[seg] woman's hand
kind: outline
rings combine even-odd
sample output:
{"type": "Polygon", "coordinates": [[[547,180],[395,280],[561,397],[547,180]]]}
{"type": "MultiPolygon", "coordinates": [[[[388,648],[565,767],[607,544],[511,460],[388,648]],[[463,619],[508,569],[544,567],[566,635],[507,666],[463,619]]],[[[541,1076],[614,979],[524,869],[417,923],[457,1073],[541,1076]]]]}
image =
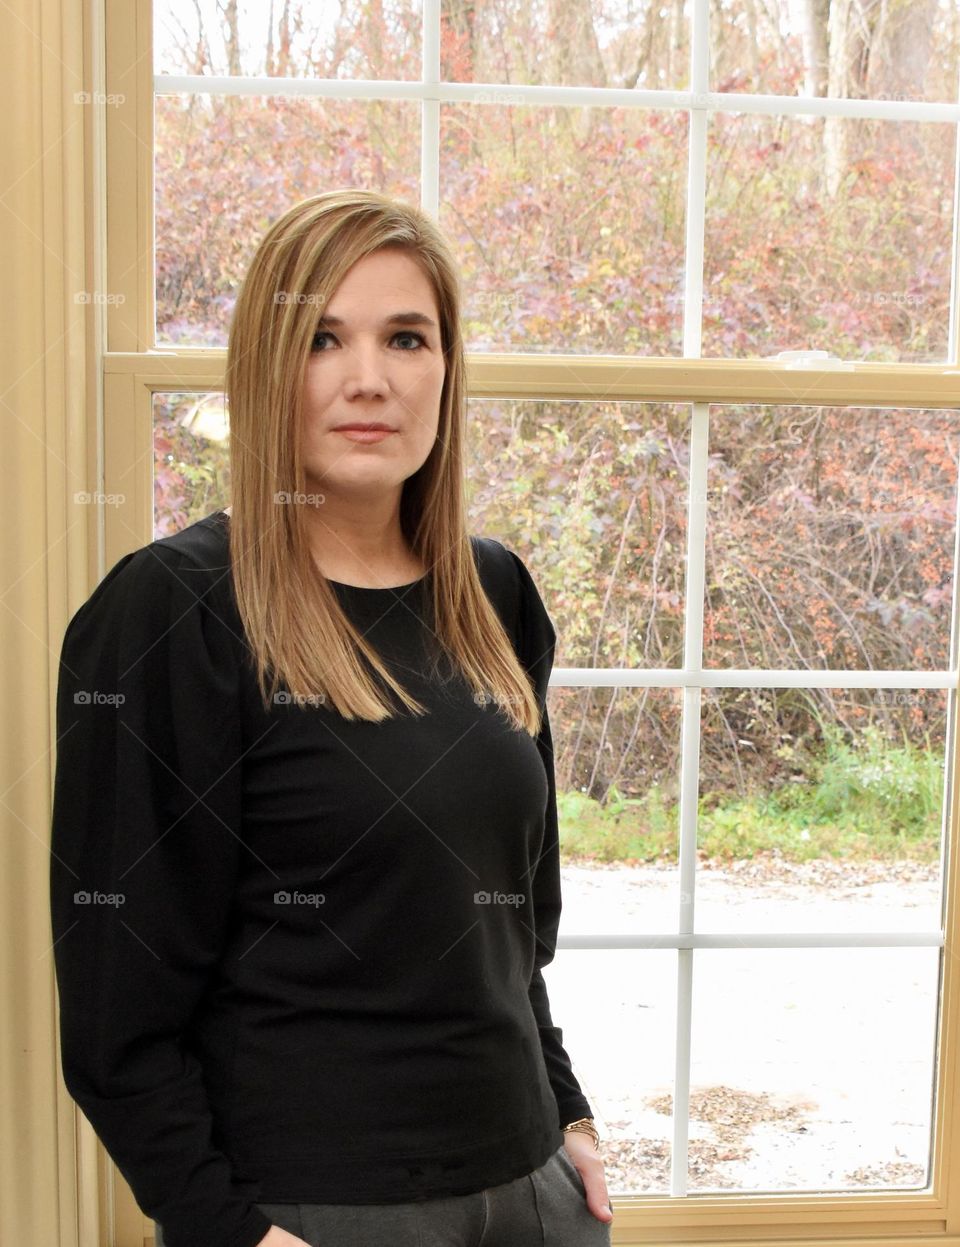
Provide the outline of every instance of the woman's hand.
{"type": "Polygon", "coordinates": [[[579,1172],[585,1187],[587,1206],[595,1217],[603,1222],[611,1222],[613,1217],[606,1185],[603,1161],[590,1136],[582,1131],[567,1131],[564,1136],[564,1145],[568,1155],[579,1172]]]}
{"type": "Polygon", "coordinates": [[[311,1247],[304,1240],[274,1224],[270,1228],[266,1235],[258,1242],[257,1247],[311,1247]]]}

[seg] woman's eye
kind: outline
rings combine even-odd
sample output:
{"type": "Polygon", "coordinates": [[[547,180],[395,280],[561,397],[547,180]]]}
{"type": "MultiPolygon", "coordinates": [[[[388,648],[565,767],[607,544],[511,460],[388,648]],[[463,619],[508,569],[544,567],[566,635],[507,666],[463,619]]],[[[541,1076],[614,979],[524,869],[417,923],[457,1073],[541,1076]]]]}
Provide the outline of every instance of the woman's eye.
{"type": "MultiPolygon", "coordinates": [[[[425,339],[418,333],[410,331],[401,331],[394,335],[394,339],[411,339],[415,341],[415,346],[402,348],[405,352],[417,350],[426,345],[425,339]]],[[[311,350],[316,352],[326,348],[321,348],[321,339],[334,338],[333,334],[328,331],[316,331],[312,341],[311,350]]]]}

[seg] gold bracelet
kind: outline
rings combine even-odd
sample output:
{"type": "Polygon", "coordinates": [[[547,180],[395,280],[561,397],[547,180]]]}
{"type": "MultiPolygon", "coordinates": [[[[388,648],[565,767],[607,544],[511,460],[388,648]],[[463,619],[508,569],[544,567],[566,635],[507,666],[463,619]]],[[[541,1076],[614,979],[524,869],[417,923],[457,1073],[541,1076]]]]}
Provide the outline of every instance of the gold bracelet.
{"type": "Polygon", "coordinates": [[[599,1150],[599,1135],[592,1118],[586,1117],[570,1123],[562,1128],[564,1133],[571,1131],[588,1133],[592,1137],[595,1149],[599,1150]]]}

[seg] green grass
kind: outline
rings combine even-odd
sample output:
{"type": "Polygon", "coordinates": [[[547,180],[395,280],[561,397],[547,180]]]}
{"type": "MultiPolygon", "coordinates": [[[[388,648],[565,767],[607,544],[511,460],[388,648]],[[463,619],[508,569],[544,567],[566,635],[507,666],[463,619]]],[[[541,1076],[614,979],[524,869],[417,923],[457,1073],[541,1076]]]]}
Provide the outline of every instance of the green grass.
{"type": "MultiPolygon", "coordinates": [[[[943,776],[942,760],[936,752],[909,744],[893,745],[874,727],[865,729],[853,747],[840,730],[825,726],[821,753],[804,761],[803,773],[774,788],[740,797],[708,792],[701,794],[698,813],[698,852],[704,857],[722,861],[744,859],[775,849],[787,860],[798,862],[819,858],[846,860],[912,860],[928,863],[938,860],[943,776]]],[[[575,790],[557,796],[563,861],[588,860],[634,864],[657,861],[676,862],[679,809],[655,786],[642,797],[625,797],[614,789],[605,806],[575,790]]]]}

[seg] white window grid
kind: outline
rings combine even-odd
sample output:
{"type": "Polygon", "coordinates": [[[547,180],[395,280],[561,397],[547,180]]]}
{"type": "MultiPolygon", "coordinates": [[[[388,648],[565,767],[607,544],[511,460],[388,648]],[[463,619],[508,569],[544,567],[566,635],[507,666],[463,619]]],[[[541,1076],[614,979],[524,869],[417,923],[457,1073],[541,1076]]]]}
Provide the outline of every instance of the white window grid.
{"type": "MultiPolygon", "coordinates": [[[[905,670],[704,669],[702,665],[703,606],[709,425],[709,403],[693,402],[691,410],[683,668],[553,668],[550,687],[682,688],[679,827],[678,921],[675,932],[559,934],[558,949],[675,949],[678,956],[670,1196],[687,1195],[693,971],[695,949],[889,947],[944,947],[947,828],[941,830],[940,929],[924,931],[710,933],[695,930],[697,806],[702,689],[727,687],[786,688],[944,689],[948,694],[945,758],[953,757],[957,707],[958,573],[960,566],[960,514],[955,514],[954,578],[948,670],[922,672],[905,670]]],[[[714,112],[960,123],[960,103],[871,99],[839,99],[709,91],[709,0],[692,0],[690,88],[673,90],[444,82],[440,79],[441,0],[422,0],[422,78],[418,81],[303,79],[273,77],[153,74],[156,94],[203,93],[229,95],[310,96],[337,99],[420,101],[421,113],[421,208],[439,218],[440,103],[546,106],[607,106],[685,110],[689,116],[689,133],[683,340],[683,358],[700,358],[706,188],[707,118],[714,112]]],[[[958,210],[960,206],[960,147],[958,143],[952,234],[951,286],[949,304],[949,365],[956,366],[958,210]]],[[[950,766],[945,766],[942,811],[949,812],[953,793],[950,766]]]]}

